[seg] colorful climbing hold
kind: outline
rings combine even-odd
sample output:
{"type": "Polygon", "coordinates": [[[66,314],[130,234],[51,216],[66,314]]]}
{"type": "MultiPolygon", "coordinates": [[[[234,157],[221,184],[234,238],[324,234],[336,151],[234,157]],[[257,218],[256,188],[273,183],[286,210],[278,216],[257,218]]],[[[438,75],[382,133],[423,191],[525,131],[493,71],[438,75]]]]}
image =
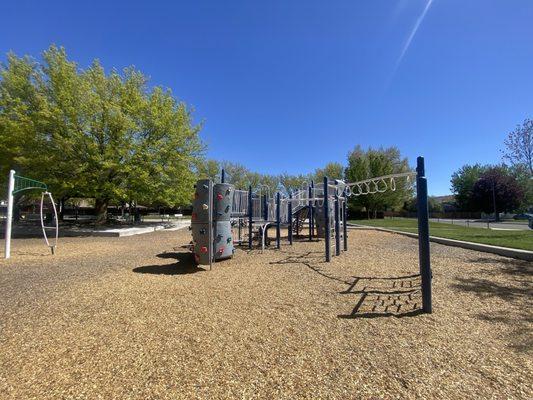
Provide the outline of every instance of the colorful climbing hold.
{"type": "Polygon", "coordinates": [[[202,246],[200,250],[201,250],[202,253],[207,253],[208,250],[206,246],[202,246]]]}

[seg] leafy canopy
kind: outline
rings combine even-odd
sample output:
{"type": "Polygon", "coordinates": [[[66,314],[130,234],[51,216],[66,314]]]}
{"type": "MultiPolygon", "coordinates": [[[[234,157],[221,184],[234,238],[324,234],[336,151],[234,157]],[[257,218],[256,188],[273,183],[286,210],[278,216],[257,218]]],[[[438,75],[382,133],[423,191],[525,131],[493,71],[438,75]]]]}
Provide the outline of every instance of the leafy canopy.
{"type": "Polygon", "coordinates": [[[512,165],[524,167],[528,172],[530,177],[533,177],[533,120],[527,118],[522,125],[518,125],[515,130],[509,133],[508,136],[504,142],[506,147],[504,154],[504,159],[511,162],[512,165]]]}
{"type": "MultiPolygon", "coordinates": [[[[406,172],[410,171],[407,159],[402,157],[398,148],[395,147],[363,150],[361,146],[357,146],[348,156],[348,166],[345,172],[345,177],[348,182],[354,182],[380,176],[406,172]]],[[[396,182],[396,191],[391,190],[381,193],[350,197],[350,206],[355,209],[364,209],[368,212],[375,212],[384,210],[401,208],[405,202],[412,196],[413,190],[412,184],[407,184],[405,179],[401,179],[396,182]]]]}
{"type": "Polygon", "coordinates": [[[474,184],[472,191],[472,196],[470,201],[472,210],[490,213],[494,211],[494,201],[498,212],[511,212],[517,209],[523,201],[524,196],[524,192],[515,177],[511,175],[505,167],[491,167],[484,172],[474,184]]]}
{"type": "Polygon", "coordinates": [[[324,177],[328,177],[328,179],[336,180],[340,180],[344,179],[344,167],[342,164],[335,162],[330,162],[323,168],[319,168],[315,170],[314,177],[315,182],[322,182],[324,177]]]}
{"type": "Polygon", "coordinates": [[[473,164],[475,165],[465,165],[453,173],[451,179],[451,190],[454,195],[458,209],[464,211],[473,211],[471,199],[473,194],[473,189],[476,182],[490,167],[487,165],[473,164]]]}
{"type": "Polygon", "coordinates": [[[3,179],[10,168],[30,177],[45,181],[58,197],[94,197],[104,205],[111,201],[125,201],[134,200],[139,203],[177,206],[189,203],[195,178],[194,168],[204,149],[198,137],[200,126],[193,123],[191,111],[184,103],[176,100],[170,91],[157,87],[149,90],[145,75],[131,68],[107,73],[96,59],[85,71],[68,58],[64,49],[52,46],[43,53],[42,63],[27,57],[20,58],[10,53],[5,64],[0,65],[0,150],[3,155],[0,162],[0,174],[3,179]]]}

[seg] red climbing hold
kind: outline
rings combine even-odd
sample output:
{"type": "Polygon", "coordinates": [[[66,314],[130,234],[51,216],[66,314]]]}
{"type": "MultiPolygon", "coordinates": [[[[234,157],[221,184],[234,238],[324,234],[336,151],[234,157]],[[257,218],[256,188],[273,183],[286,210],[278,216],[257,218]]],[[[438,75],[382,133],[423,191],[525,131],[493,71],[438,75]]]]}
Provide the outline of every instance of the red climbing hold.
{"type": "Polygon", "coordinates": [[[219,253],[221,253],[221,255],[224,251],[224,247],[222,247],[219,249],[219,253]]]}
{"type": "Polygon", "coordinates": [[[218,200],[222,200],[223,199],[223,195],[219,193],[218,195],[217,193],[217,198],[218,200]]]}
{"type": "Polygon", "coordinates": [[[207,249],[208,251],[207,247],[203,246],[201,248],[201,252],[203,253],[207,253],[207,249]]]}
{"type": "Polygon", "coordinates": [[[193,220],[195,220],[197,216],[197,214],[196,213],[192,213],[191,218],[193,220]]]}

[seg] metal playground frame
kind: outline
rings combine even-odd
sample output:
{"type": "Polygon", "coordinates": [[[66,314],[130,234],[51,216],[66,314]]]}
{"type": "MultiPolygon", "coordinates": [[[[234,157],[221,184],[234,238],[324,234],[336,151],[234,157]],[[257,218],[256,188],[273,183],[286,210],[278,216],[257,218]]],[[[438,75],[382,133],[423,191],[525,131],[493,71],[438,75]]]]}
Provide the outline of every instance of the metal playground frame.
{"type": "MultiPolygon", "coordinates": [[[[416,171],[381,176],[354,182],[333,181],[324,176],[323,183],[315,184],[311,182],[305,185],[299,190],[285,194],[279,191],[272,196],[261,187],[254,191],[251,186],[246,190],[235,190],[232,207],[232,225],[235,230],[233,243],[252,249],[254,238],[259,239],[262,251],[268,243],[268,228],[275,228],[275,241],[277,250],[281,248],[281,227],[287,228],[289,245],[293,245],[294,233],[299,235],[303,228],[304,221],[308,220],[308,237],[310,241],[315,237],[324,237],[325,253],[325,261],[330,263],[332,256],[339,256],[342,251],[348,251],[347,204],[349,197],[383,193],[387,191],[395,191],[399,180],[405,180],[408,185],[414,180],[416,184],[419,262],[422,292],[422,310],[427,313],[432,313],[432,299],[431,284],[432,278],[430,254],[427,181],[423,157],[418,157],[416,171]]],[[[225,180],[226,173],[222,170],[221,179],[223,184],[225,180]]]]}

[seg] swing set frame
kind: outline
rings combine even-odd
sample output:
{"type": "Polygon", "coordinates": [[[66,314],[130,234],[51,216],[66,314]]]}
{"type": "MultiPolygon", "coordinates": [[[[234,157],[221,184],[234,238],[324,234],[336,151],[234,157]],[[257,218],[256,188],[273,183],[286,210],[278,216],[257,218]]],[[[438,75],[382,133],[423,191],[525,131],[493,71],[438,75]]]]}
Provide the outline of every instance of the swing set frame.
{"type": "Polygon", "coordinates": [[[51,193],[49,192],[46,184],[42,182],[18,175],[17,176],[15,170],[10,170],[8,182],[8,196],[5,235],[5,259],[9,259],[11,256],[11,242],[13,215],[14,195],[29,190],[41,190],[40,213],[40,221],[43,234],[46,244],[51,250],[52,254],[55,254],[55,250],[57,246],[59,230],[59,224],[57,210],[51,193]],[[45,195],[49,198],[54,212],[55,220],[55,236],[53,244],[50,243],[46,230],[47,228],[44,223],[44,215],[43,210],[45,195]]]}

